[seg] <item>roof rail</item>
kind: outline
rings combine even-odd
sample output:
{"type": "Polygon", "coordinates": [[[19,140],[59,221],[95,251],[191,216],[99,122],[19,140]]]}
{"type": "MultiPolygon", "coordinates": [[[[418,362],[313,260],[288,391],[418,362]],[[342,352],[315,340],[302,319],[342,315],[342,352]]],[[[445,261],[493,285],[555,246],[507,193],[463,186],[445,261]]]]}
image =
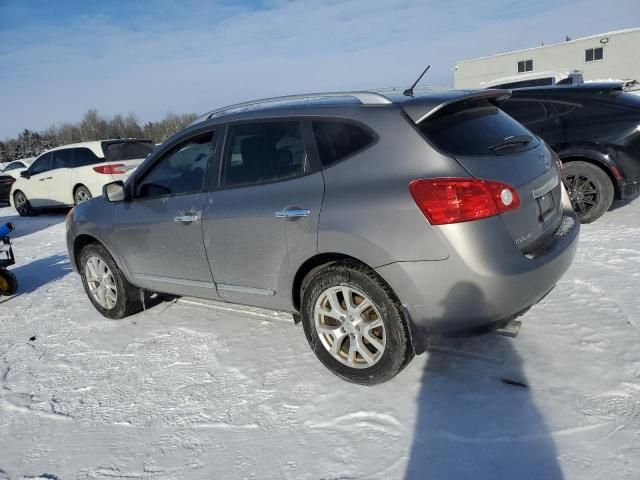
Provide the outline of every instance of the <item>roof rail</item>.
{"type": "Polygon", "coordinates": [[[338,92],[312,93],[291,95],[274,97],[249,101],[227,106],[207,113],[202,117],[210,119],[230,111],[238,109],[239,110],[249,109],[252,107],[271,103],[297,101],[310,101],[314,99],[339,98],[349,97],[357,99],[363,105],[387,105],[393,103],[390,99],[380,93],[367,91],[354,91],[350,92],[338,92]]]}

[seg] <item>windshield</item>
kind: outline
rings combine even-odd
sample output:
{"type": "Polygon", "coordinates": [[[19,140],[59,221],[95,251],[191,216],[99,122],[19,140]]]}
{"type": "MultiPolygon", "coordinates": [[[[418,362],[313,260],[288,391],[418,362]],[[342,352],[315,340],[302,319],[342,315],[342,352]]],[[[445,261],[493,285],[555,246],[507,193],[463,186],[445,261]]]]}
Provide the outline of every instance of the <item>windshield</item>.
{"type": "Polygon", "coordinates": [[[105,160],[109,162],[131,159],[144,158],[155,149],[155,145],[149,141],[126,141],[124,142],[110,142],[102,145],[105,155],[105,160]]]}

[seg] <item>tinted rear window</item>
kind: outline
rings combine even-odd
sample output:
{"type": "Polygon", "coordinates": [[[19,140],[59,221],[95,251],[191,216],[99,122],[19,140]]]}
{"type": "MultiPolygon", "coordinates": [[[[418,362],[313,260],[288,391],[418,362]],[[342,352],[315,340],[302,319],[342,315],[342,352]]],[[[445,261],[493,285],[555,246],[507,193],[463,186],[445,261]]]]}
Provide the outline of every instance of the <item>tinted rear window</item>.
{"type": "MultiPolygon", "coordinates": [[[[442,150],[455,155],[494,155],[510,153],[518,149],[503,150],[499,154],[489,148],[501,143],[510,136],[531,135],[531,133],[515,120],[494,105],[487,101],[476,102],[472,104],[465,102],[456,103],[443,109],[433,116],[418,124],[419,129],[433,144],[442,150]]],[[[527,148],[537,145],[538,141],[533,138],[527,148]]]]}
{"type": "Polygon", "coordinates": [[[321,162],[323,166],[328,166],[354,153],[359,151],[373,143],[374,139],[373,135],[362,127],[351,123],[340,121],[313,121],[313,130],[320,157],[321,162]]]}
{"type": "Polygon", "coordinates": [[[103,145],[103,149],[105,153],[105,160],[109,162],[131,159],[144,158],[155,149],[155,145],[151,142],[144,142],[122,142],[108,143],[103,145]]]}

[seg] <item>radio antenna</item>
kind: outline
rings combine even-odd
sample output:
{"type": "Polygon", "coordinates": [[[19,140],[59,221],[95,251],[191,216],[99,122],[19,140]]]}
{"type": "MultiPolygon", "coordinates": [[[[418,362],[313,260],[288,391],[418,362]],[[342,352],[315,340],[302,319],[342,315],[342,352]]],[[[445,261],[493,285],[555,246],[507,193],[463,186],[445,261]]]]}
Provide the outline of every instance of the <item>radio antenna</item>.
{"type": "Polygon", "coordinates": [[[430,65],[428,65],[411,87],[405,90],[404,89],[403,95],[406,96],[413,97],[414,93],[414,89],[419,82],[430,68],[430,65]]]}

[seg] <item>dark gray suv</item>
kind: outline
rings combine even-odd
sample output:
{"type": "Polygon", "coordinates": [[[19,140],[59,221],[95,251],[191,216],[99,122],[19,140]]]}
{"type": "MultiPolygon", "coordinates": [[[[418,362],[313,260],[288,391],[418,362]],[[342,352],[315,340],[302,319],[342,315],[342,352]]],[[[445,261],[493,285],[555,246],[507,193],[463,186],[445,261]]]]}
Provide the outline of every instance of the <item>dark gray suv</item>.
{"type": "Polygon", "coordinates": [[[156,149],[124,184],[117,181],[104,187],[103,197],[78,205],[66,221],[69,254],[92,304],[107,318],[122,318],[142,309],[142,291],[193,296],[292,312],[302,324],[312,349],[328,369],[352,383],[373,384],[393,378],[416,354],[424,351],[427,334],[478,334],[504,325],[543,298],[568,268],[576,250],[579,226],[560,179],[557,159],[546,145],[495,105],[510,93],[488,89],[479,92],[439,91],[410,97],[367,92],[312,94],[249,102],[209,113],[156,149]]]}

